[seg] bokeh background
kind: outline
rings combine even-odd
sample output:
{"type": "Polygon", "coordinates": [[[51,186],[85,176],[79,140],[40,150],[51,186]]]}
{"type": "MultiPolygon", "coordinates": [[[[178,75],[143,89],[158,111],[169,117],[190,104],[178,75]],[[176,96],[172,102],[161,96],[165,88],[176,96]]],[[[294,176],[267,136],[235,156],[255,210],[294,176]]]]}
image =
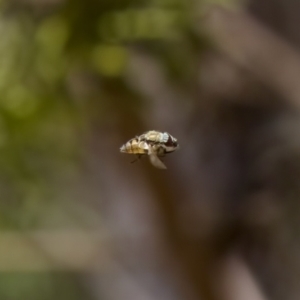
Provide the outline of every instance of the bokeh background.
{"type": "Polygon", "coordinates": [[[121,300],[300,300],[300,189],[300,121],[299,117],[300,97],[300,2],[295,0],[68,0],[0,0],[0,299],[7,300],[121,300]],[[169,132],[179,140],[180,150],[166,157],[167,171],[155,169],[146,158],[131,165],[132,156],[118,153],[120,146],[132,137],[152,129],[169,132]]]}

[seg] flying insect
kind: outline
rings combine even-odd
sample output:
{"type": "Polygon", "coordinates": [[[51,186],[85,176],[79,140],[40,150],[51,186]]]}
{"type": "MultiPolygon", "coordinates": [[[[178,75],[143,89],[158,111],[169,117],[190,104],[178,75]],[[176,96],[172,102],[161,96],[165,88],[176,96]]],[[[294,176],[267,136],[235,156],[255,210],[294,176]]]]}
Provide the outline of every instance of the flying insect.
{"type": "Polygon", "coordinates": [[[130,154],[135,154],[139,160],[143,155],[148,155],[151,163],[157,168],[162,169],[166,169],[165,164],[161,161],[160,157],[164,157],[165,155],[176,151],[179,147],[178,143],[176,138],[166,132],[161,132],[152,130],[144,133],[131,139],[127,142],[120,148],[120,152],[130,154]]]}

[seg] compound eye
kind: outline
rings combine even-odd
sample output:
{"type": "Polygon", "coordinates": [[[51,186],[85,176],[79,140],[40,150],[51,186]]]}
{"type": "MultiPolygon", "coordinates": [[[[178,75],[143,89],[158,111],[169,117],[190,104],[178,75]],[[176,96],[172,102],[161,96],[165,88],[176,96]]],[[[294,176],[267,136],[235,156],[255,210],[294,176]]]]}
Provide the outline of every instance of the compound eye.
{"type": "Polygon", "coordinates": [[[177,144],[177,139],[174,138],[170,136],[169,137],[166,143],[164,144],[168,147],[177,147],[178,143],[177,144]]]}
{"type": "Polygon", "coordinates": [[[174,142],[171,136],[169,136],[167,142],[164,144],[169,147],[170,147],[174,145],[174,142]]]}

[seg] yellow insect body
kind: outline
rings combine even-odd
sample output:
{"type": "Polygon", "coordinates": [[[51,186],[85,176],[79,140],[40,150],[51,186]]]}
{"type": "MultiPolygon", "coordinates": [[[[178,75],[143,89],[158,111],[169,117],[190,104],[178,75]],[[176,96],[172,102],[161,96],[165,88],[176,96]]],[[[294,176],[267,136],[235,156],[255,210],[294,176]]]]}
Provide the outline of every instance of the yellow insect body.
{"type": "Polygon", "coordinates": [[[140,158],[143,155],[149,155],[150,161],[155,167],[162,169],[166,169],[166,167],[163,163],[159,158],[178,149],[179,146],[176,139],[167,132],[161,132],[152,130],[145,133],[130,140],[121,147],[120,150],[122,153],[135,154],[140,158]]]}
{"type": "Polygon", "coordinates": [[[131,154],[148,154],[149,147],[147,142],[143,141],[141,141],[137,138],[133,138],[123,145],[120,149],[121,152],[131,154]]]}

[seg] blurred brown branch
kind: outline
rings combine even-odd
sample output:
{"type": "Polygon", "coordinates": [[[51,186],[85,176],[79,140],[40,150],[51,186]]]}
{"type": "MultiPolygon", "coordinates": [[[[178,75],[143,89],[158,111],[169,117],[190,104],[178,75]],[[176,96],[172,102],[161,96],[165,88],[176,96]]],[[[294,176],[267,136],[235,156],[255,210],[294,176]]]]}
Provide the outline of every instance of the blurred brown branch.
{"type": "Polygon", "coordinates": [[[266,300],[254,276],[250,271],[243,258],[233,251],[233,252],[223,258],[222,260],[218,261],[218,265],[214,270],[212,278],[213,286],[215,288],[216,294],[220,300],[266,300]]]}
{"type": "Polygon", "coordinates": [[[204,21],[199,23],[200,27],[204,26],[214,41],[219,50],[222,52],[236,64],[244,68],[250,72],[260,80],[282,96],[293,106],[299,107],[300,103],[299,97],[300,93],[300,87],[299,83],[300,73],[300,55],[294,48],[281,38],[261,24],[252,17],[244,12],[234,12],[214,5],[208,12],[204,21]]]}

